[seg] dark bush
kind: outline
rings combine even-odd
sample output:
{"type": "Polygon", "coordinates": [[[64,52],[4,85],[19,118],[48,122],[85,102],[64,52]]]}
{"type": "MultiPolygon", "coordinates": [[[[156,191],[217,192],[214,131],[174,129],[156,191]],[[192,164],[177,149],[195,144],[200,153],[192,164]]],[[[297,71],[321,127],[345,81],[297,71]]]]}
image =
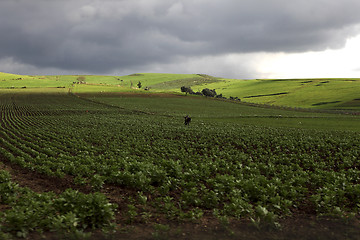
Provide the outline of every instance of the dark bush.
{"type": "Polygon", "coordinates": [[[192,91],[191,87],[187,87],[183,86],[181,88],[181,92],[185,92],[186,94],[190,93],[188,94],[194,94],[193,89],[192,91]]]}
{"type": "Polygon", "coordinates": [[[227,98],[225,97],[221,94],[217,95],[216,94],[216,98],[225,99],[227,98]]]}
{"type": "Polygon", "coordinates": [[[215,97],[217,94],[215,90],[216,89],[211,90],[207,88],[206,88],[202,90],[202,94],[205,96],[210,97],[215,97]]]}

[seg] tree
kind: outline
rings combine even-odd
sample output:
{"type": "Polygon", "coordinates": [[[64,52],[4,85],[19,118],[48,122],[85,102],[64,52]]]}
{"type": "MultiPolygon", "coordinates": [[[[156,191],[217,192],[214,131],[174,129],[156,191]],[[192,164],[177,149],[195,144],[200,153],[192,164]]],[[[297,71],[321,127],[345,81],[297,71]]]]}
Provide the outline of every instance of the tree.
{"type": "Polygon", "coordinates": [[[190,88],[192,87],[188,87],[182,86],[181,88],[181,92],[185,92],[187,96],[188,92],[189,94],[193,94],[194,93],[192,89],[190,88]]]}
{"type": "Polygon", "coordinates": [[[211,90],[207,88],[206,88],[202,90],[202,94],[205,96],[210,97],[215,97],[217,94],[215,90],[216,89],[211,90]]]}
{"type": "Polygon", "coordinates": [[[140,88],[142,87],[142,86],[141,82],[139,81],[137,85],[139,89],[140,88]]]}

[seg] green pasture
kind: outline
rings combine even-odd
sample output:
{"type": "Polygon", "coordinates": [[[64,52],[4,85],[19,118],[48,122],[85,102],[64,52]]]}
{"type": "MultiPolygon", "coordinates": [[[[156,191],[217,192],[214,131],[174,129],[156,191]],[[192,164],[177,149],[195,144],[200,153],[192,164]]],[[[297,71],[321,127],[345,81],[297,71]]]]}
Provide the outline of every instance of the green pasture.
{"type": "Polygon", "coordinates": [[[238,97],[244,102],[299,108],[324,109],[336,109],[354,111],[360,111],[360,79],[356,78],[312,79],[256,79],[248,80],[216,78],[201,74],[177,74],[155,73],[139,73],[122,76],[78,75],[30,76],[4,73],[0,73],[0,89],[48,88],[69,88],[71,92],[77,92],[81,93],[88,92],[158,92],[181,93],[181,86],[191,87],[195,92],[200,91],[205,88],[215,89],[217,94],[221,94],[225,97],[238,97]],[[140,81],[141,89],[137,88],[140,81]],[[147,87],[147,91],[143,90],[147,87]]]}
{"type": "MultiPolygon", "coordinates": [[[[204,82],[204,78],[196,74],[172,74],[150,73],[140,73],[123,76],[86,75],[59,75],[37,76],[18,75],[14,74],[2,73],[0,71],[0,88],[20,88],[27,87],[25,88],[48,87],[73,87],[79,85],[89,85],[121,87],[132,89],[138,88],[137,84],[141,82],[143,88],[148,87],[154,90],[167,90],[172,89],[176,90],[184,85],[195,85],[204,82]],[[73,84],[79,82],[81,84],[73,84]]],[[[89,88],[89,92],[93,91],[94,88],[89,88]]]]}
{"type": "Polygon", "coordinates": [[[71,88],[70,87],[70,92],[77,93],[94,93],[113,92],[135,92],[138,90],[134,89],[128,88],[122,86],[106,85],[97,85],[79,84],[80,85],[76,84],[71,88]]]}
{"type": "Polygon", "coordinates": [[[360,110],[360,101],[356,100],[360,98],[360,79],[303,79],[275,80],[268,79],[266,80],[259,79],[253,80],[236,80],[224,79],[218,82],[197,87],[202,88],[206,87],[212,89],[216,89],[217,93],[227,97],[238,97],[243,101],[263,104],[294,107],[323,109],[347,109],[360,110]]]}
{"type": "Polygon", "coordinates": [[[86,82],[86,85],[90,85],[95,84],[101,86],[116,86],[123,87],[129,89],[134,89],[138,88],[138,84],[140,81],[143,89],[147,87],[153,90],[161,90],[159,91],[168,90],[175,90],[180,89],[181,86],[185,85],[189,85],[196,84],[196,81],[204,78],[196,74],[172,74],[150,73],[138,73],[124,76],[104,76],[90,75],[78,76],[74,79],[68,79],[71,80],[77,81],[79,77],[82,81],[86,82]]]}
{"type": "Polygon", "coordinates": [[[71,86],[69,79],[75,77],[70,77],[70,75],[67,79],[66,76],[59,77],[57,76],[34,76],[18,75],[14,75],[4,74],[0,73],[0,89],[7,89],[30,88],[67,88],[71,86]]]}
{"type": "Polygon", "coordinates": [[[131,74],[126,76],[122,76],[120,77],[123,81],[127,83],[127,87],[131,85],[131,82],[135,88],[136,87],[139,81],[140,83],[141,81],[142,87],[149,87],[153,89],[163,89],[159,86],[163,86],[164,90],[169,88],[166,84],[162,85],[161,84],[165,83],[169,83],[173,81],[176,81],[186,79],[191,79],[202,78],[196,74],[172,74],[152,73],[139,73],[135,74],[131,74]]]}

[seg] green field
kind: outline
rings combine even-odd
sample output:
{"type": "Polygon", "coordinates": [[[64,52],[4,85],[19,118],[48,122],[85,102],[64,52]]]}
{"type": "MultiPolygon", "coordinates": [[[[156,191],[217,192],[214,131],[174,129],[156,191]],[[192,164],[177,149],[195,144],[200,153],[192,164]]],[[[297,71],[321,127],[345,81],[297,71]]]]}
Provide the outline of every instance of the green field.
{"type": "MultiPolygon", "coordinates": [[[[72,83],[84,79],[77,76],[48,76],[41,80],[37,77],[2,74],[4,80],[0,93],[0,239],[10,239],[17,236],[35,238],[52,237],[54,233],[67,238],[83,239],[98,229],[105,230],[114,237],[140,238],[145,232],[153,239],[175,238],[182,239],[199,234],[208,238],[221,230],[221,239],[236,239],[247,234],[270,239],[283,239],[293,233],[292,226],[304,225],[296,236],[297,240],[306,237],[323,239],[317,233],[340,238],[356,239],[359,234],[360,202],[360,117],[356,112],[356,101],[348,114],[331,111],[293,110],[265,105],[255,106],[242,102],[180,94],[179,86],[196,82],[196,88],[223,86],[218,92],[250,99],[290,97],[290,93],[281,95],[261,96],[282,92],[298,92],[297,87],[309,85],[308,89],[338,88],[340,94],[342,83],[347,90],[346,80],[311,80],[226,80],[200,75],[139,74],[121,77],[102,76],[87,76],[84,84],[72,83]],[[184,115],[189,115],[193,120],[189,126],[184,125],[184,115]],[[139,82],[151,89],[147,91],[133,87],[139,82]],[[241,90],[241,85],[252,90],[248,93],[241,90]],[[240,85],[230,91],[231,84],[240,85]]],[[[331,95],[316,93],[317,101],[341,101],[331,95]]],[[[323,110],[325,104],[311,106],[323,110]]],[[[353,99],[357,93],[349,93],[353,99]]]]}
{"type": "Polygon", "coordinates": [[[181,93],[180,88],[183,86],[191,87],[195,92],[200,91],[205,88],[214,89],[225,97],[237,97],[245,102],[279,106],[284,106],[296,108],[329,109],[334,109],[352,111],[360,111],[360,78],[306,79],[255,79],[249,80],[217,78],[202,74],[174,74],[142,73],[132,74],[125,76],[98,76],[94,75],[44,76],[28,76],[0,73],[0,89],[15,88],[38,88],[42,87],[55,88],[69,88],[74,92],[96,92],[100,91],[115,92],[122,92],[131,90],[140,92],[147,88],[149,92],[174,92],[181,93]],[[138,89],[137,84],[141,82],[142,88],[138,89]],[[84,84],[72,84],[80,81],[84,84]]]}

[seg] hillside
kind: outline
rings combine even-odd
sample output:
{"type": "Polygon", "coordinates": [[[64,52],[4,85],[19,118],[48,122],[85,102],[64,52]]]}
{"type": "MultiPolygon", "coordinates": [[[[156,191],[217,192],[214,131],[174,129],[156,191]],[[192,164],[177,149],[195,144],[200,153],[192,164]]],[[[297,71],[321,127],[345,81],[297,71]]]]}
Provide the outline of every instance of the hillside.
{"type": "Polygon", "coordinates": [[[150,73],[139,73],[123,76],[78,75],[31,76],[0,73],[0,89],[23,88],[67,88],[74,92],[106,92],[145,91],[146,88],[149,92],[172,92],[181,93],[180,88],[183,86],[191,87],[195,92],[200,91],[205,88],[214,89],[225,97],[238,97],[244,102],[281,106],[297,107],[304,108],[325,109],[360,110],[360,78],[342,79],[259,79],[248,80],[217,78],[202,74],[172,74],[150,73]],[[141,89],[137,88],[140,81],[141,89]]]}
{"type": "Polygon", "coordinates": [[[323,109],[335,109],[360,110],[360,79],[267,79],[245,80],[231,80],[225,79],[217,84],[208,85],[207,87],[217,89],[217,92],[221,93],[225,96],[237,96],[243,101],[271,105],[323,109]]]}

